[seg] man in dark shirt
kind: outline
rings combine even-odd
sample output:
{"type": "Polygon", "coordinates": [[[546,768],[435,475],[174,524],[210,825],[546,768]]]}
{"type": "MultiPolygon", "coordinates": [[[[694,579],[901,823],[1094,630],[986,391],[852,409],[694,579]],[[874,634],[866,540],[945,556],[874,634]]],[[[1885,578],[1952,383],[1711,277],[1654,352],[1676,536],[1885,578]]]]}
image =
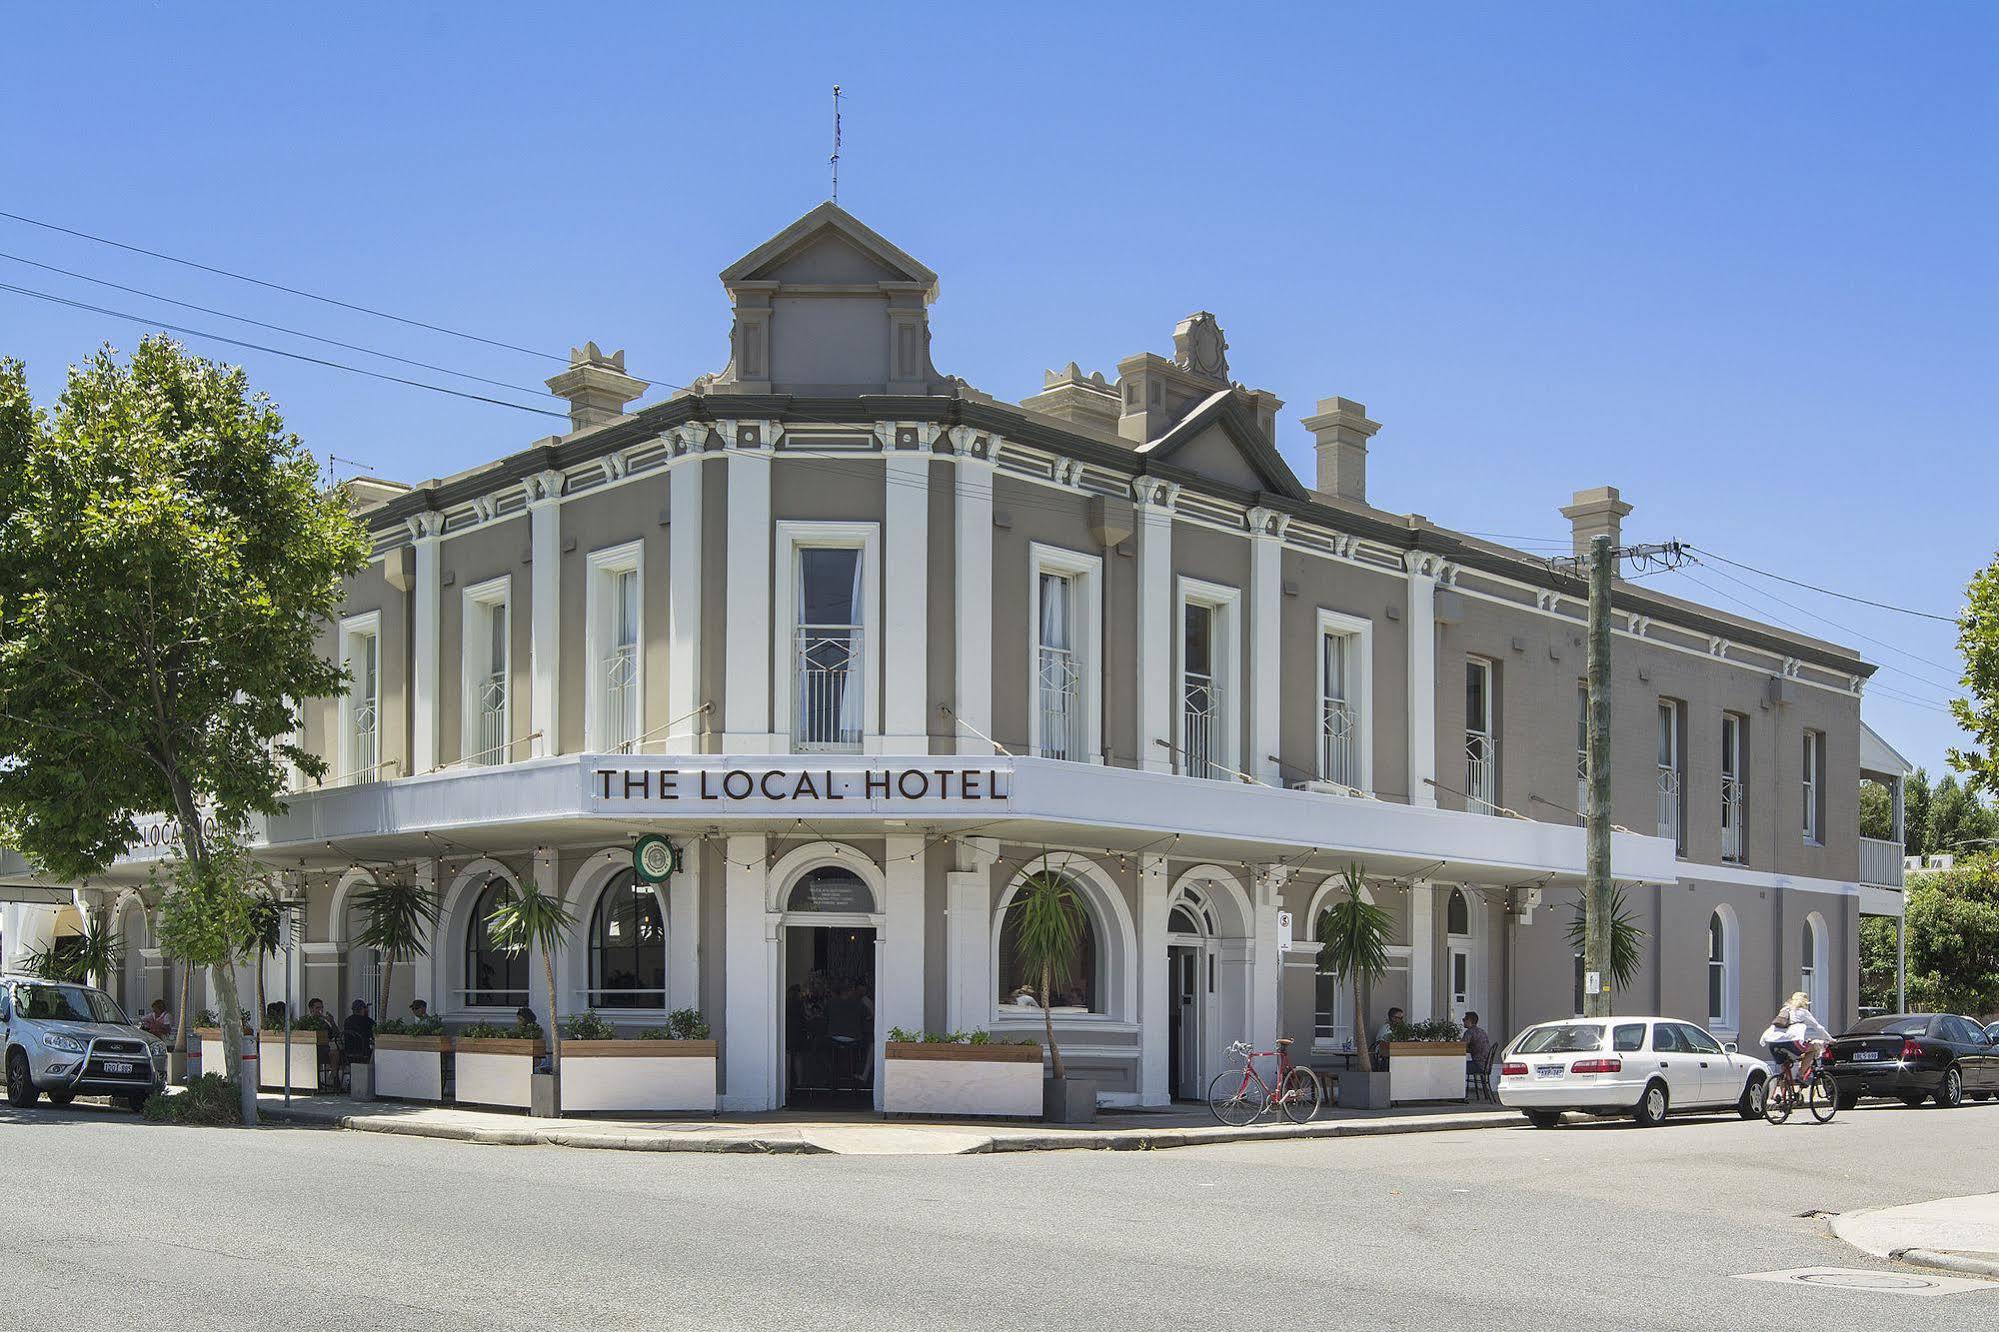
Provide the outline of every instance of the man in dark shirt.
{"type": "Polygon", "coordinates": [[[371,1062],[375,1022],[369,1015],[367,1001],[357,999],[353,1001],[350,1015],[344,1023],[342,1044],[344,1058],[347,1063],[366,1063],[371,1062]]]}

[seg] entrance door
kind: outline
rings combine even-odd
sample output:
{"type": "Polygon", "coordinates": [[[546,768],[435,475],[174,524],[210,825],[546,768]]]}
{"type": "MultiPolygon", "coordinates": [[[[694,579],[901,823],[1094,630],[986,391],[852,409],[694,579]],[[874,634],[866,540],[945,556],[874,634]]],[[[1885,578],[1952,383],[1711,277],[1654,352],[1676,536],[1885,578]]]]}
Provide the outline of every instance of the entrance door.
{"type": "Polygon", "coordinates": [[[1451,992],[1450,1012],[1454,1019],[1462,1021],[1464,1015],[1471,1007],[1471,949],[1468,943],[1462,944],[1453,943],[1448,950],[1448,961],[1451,992]]]}
{"type": "Polygon", "coordinates": [[[875,1077],[876,933],[873,927],[842,925],[787,925],[783,952],[785,1104],[789,1107],[865,1109],[871,1107],[875,1077]]]}
{"type": "Polygon", "coordinates": [[[1169,1086],[1175,1099],[1199,1100],[1205,1096],[1206,1089],[1202,1084],[1201,1034],[1203,1023],[1201,972],[1202,949],[1192,946],[1169,946],[1169,1086]]]}

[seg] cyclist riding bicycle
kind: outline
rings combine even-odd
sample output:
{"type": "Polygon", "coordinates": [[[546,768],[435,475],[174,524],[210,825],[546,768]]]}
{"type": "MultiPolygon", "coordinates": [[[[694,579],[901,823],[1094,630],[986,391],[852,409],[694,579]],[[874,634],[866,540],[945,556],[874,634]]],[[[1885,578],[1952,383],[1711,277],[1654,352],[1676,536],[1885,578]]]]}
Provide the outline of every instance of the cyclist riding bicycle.
{"type": "Polygon", "coordinates": [[[1832,1039],[1831,1033],[1818,1021],[1809,1008],[1809,996],[1801,991],[1792,994],[1785,1007],[1779,1010],[1761,1036],[1761,1041],[1782,1067],[1782,1076],[1795,1086],[1798,1070],[1797,1065],[1804,1059],[1810,1044],[1828,1044],[1832,1039]]]}

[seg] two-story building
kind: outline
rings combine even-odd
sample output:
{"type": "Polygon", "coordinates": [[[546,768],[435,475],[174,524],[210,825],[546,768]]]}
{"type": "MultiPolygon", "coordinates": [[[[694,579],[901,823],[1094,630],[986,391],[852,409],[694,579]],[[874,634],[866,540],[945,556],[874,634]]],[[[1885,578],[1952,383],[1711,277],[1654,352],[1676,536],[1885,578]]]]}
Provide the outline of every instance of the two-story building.
{"type": "MultiPolygon", "coordinates": [[[[1064,874],[1087,906],[1088,928],[1052,1014],[1070,1064],[1119,1105],[1199,1096],[1228,1042],[1290,1036],[1323,1055],[1356,1038],[1347,995],[1317,967],[1314,920],[1354,864],[1399,931],[1371,1016],[1396,1003],[1415,1018],[1477,1010],[1499,1035],[1580,1008],[1581,966],[1569,936],[1585,874],[1580,809],[1584,586],[1542,559],[1371,502],[1366,465],[1379,426],[1358,401],[1328,396],[1309,417],[1317,475],[1300,481],[1273,446],[1282,402],[1232,381],[1221,327],[1203,312],[1105,375],[1067,366],[1021,403],[999,401],[932,365],[929,322],[937,275],[835,205],[817,207],[721,273],[733,310],[726,366],[649,407],[627,410],[650,386],[591,344],[549,386],[572,405],[572,429],[456,475],[415,485],[352,482],[376,545],[324,647],[352,673],[350,693],[304,706],[300,732],[332,774],[254,830],[259,856],[285,865],[307,908],[293,991],[338,1005],[375,994],[377,963],[358,943],[357,893],[390,871],[434,885],[443,908],[427,959],[395,970],[387,1015],[419,996],[449,1022],[590,1008],[629,1026],[697,1007],[720,1040],[723,1106],[757,1110],[828,1092],[867,1097],[879,1059],[816,1060],[831,996],[861,999],[876,1048],[891,1026],[1033,1035],[1043,1026],[1011,948],[1008,903],[1030,872],[1064,874]],[[561,894],[579,921],[548,995],[539,966],[491,947],[485,921],[504,886],[530,879],[561,894]],[[658,886],[635,873],[634,841],[663,833],[681,866],[658,886]]],[[[1642,969],[1618,1006],[1685,1016],[1751,1039],[1786,994],[1804,987],[1835,1028],[1855,1012],[1862,687],[1873,668],[1851,650],[1621,581],[1614,623],[1614,874],[1645,933],[1642,969]]],[[[172,993],[141,880],[174,837],[165,822],[89,892],[129,938],[127,1000],[172,993]]],[[[1579,550],[1631,511],[1615,489],[1594,488],[1563,505],[1579,550]]]]}

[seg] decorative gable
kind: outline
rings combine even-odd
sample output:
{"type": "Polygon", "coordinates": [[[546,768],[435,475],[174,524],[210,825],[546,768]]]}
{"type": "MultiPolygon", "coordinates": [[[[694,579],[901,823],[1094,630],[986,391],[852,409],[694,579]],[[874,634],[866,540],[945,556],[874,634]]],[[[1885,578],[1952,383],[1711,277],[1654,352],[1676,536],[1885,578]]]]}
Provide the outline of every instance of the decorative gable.
{"type": "Polygon", "coordinates": [[[1274,493],[1302,501],[1308,493],[1262,431],[1254,408],[1246,401],[1251,391],[1231,388],[1212,393],[1160,438],[1138,446],[1135,452],[1246,491],[1274,493]]]}

